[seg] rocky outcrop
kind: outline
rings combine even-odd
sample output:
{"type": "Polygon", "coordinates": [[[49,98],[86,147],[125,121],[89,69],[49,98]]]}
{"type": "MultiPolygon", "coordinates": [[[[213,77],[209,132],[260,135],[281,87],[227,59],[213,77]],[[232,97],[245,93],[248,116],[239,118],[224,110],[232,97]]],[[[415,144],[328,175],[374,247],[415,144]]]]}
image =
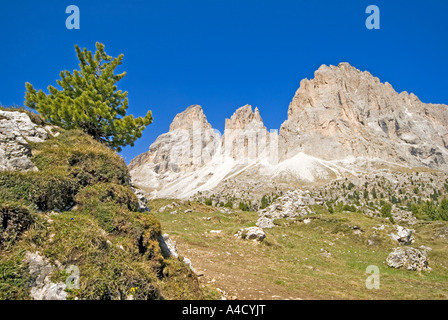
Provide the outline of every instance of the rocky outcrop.
{"type": "Polygon", "coordinates": [[[323,204],[321,199],[312,197],[309,191],[294,190],[296,191],[289,191],[283,196],[277,199],[270,205],[266,208],[259,211],[259,218],[256,225],[263,228],[271,228],[275,226],[273,222],[275,219],[292,218],[306,215],[312,212],[309,207],[309,206],[317,204],[323,204]]]}
{"type": "Polygon", "coordinates": [[[144,191],[140,189],[132,187],[131,188],[131,189],[136,196],[138,201],[138,210],[139,212],[143,212],[150,211],[150,210],[147,206],[147,199],[144,191]]]}
{"type": "Polygon", "coordinates": [[[399,247],[394,249],[394,251],[390,253],[386,260],[388,266],[394,268],[402,268],[407,270],[416,271],[427,271],[431,269],[428,266],[428,261],[426,251],[410,247],[399,247]]]}
{"type": "Polygon", "coordinates": [[[37,252],[32,253],[27,251],[24,260],[29,266],[29,271],[34,280],[31,284],[30,296],[36,300],[66,300],[68,295],[65,291],[67,285],[61,282],[57,283],[53,283],[51,280],[51,275],[56,269],[56,267],[50,263],[47,259],[43,257],[37,252]]]}
{"type": "MultiPolygon", "coordinates": [[[[178,259],[179,255],[176,242],[170,238],[168,234],[163,234],[158,237],[158,241],[164,258],[173,258],[178,259]]],[[[194,268],[190,259],[184,256],[182,261],[190,268],[190,269],[193,273],[197,273],[196,272],[194,268]]]]}
{"type": "Polygon", "coordinates": [[[37,170],[37,169],[30,160],[31,152],[28,142],[42,142],[50,136],[51,132],[51,127],[44,128],[32,122],[29,116],[25,112],[11,111],[6,111],[0,110],[0,171],[8,170],[9,171],[22,171],[37,170]]]}

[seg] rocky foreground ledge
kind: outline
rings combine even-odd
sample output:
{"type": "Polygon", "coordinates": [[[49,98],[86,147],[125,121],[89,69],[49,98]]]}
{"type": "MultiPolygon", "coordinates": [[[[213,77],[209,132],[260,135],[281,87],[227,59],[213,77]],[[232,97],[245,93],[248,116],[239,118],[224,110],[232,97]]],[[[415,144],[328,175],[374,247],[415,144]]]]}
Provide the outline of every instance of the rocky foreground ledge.
{"type": "Polygon", "coordinates": [[[30,117],[27,113],[23,112],[10,111],[0,110],[0,170],[18,171],[37,170],[31,161],[31,149],[28,142],[43,142],[50,136],[56,135],[55,126],[44,125],[40,125],[32,121],[30,117]]]}
{"type": "Polygon", "coordinates": [[[18,300],[27,299],[73,299],[78,300],[117,299],[201,299],[203,295],[196,276],[187,263],[169,252],[169,239],[163,236],[159,221],[148,210],[144,193],[132,186],[128,169],[122,157],[112,150],[79,130],[66,130],[45,125],[37,115],[20,111],[0,110],[0,271],[0,299],[18,300]]]}

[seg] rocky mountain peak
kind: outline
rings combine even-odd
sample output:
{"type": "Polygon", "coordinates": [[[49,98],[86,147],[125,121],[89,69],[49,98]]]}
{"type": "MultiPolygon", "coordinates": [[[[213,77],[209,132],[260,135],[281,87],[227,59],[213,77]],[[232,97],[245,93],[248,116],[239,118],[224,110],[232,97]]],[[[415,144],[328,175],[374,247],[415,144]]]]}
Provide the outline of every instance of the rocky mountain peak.
{"type": "Polygon", "coordinates": [[[212,128],[205,115],[201,106],[199,105],[191,105],[184,111],[176,115],[171,124],[169,130],[170,132],[181,129],[184,130],[188,130],[192,129],[194,124],[196,123],[200,124],[200,128],[210,129],[212,128]]]}
{"type": "Polygon", "coordinates": [[[380,159],[411,166],[446,167],[448,159],[447,155],[448,127],[436,119],[446,119],[448,112],[448,106],[423,104],[415,95],[406,93],[398,94],[388,82],[383,83],[368,72],[363,72],[346,63],[342,63],[337,66],[321,66],[315,73],[315,79],[301,81],[300,86],[293,98],[288,111],[288,118],[282,125],[280,131],[280,139],[282,143],[283,159],[300,152],[326,160],[342,160],[348,157],[370,159],[380,159]]]}
{"type": "Polygon", "coordinates": [[[260,114],[258,107],[255,107],[254,114],[254,119],[255,119],[260,122],[264,122],[263,121],[260,114]]]}
{"type": "Polygon", "coordinates": [[[225,152],[233,158],[245,161],[249,158],[254,158],[262,152],[269,143],[269,139],[266,127],[264,125],[258,107],[253,111],[251,105],[245,105],[236,110],[230,119],[225,119],[225,129],[222,141],[222,145],[224,146],[225,152]]]}
{"type": "Polygon", "coordinates": [[[341,80],[354,80],[361,77],[371,78],[375,83],[380,83],[379,79],[367,71],[362,71],[352,66],[346,62],[341,62],[336,66],[332,65],[328,65],[323,64],[315,71],[314,76],[314,80],[322,80],[324,79],[336,81],[341,80]]]}
{"type": "Polygon", "coordinates": [[[230,119],[225,119],[225,129],[237,129],[244,130],[250,128],[262,128],[264,127],[262,119],[259,112],[257,106],[253,112],[252,110],[252,106],[248,105],[244,105],[236,110],[230,119]]]}

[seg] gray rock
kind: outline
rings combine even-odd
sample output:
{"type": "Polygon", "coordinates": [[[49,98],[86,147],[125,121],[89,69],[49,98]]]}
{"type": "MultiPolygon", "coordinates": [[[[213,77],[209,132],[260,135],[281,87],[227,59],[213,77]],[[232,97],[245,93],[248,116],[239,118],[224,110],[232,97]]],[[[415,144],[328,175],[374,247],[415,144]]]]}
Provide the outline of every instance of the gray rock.
{"type": "Polygon", "coordinates": [[[23,112],[13,111],[6,111],[0,110],[0,171],[6,170],[11,171],[36,171],[37,169],[30,160],[31,154],[31,150],[27,141],[36,142],[42,142],[49,137],[49,133],[45,129],[33,123],[27,114],[23,112]]]}
{"type": "Polygon", "coordinates": [[[263,229],[271,228],[275,227],[275,223],[274,225],[273,219],[268,218],[264,217],[260,217],[257,221],[256,226],[257,226],[263,229]]]}
{"type": "Polygon", "coordinates": [[[412,247],[399,247],[394,249],[394,251],[390,253],[386,260],[388,266],[394,268],[402,268],[407,270],[418,271],[429,271],[428,262],[426,252],[412,247]]]}
{"type": "Polygon", "coordinates": [[[322,248],[320,250],[321,255],[326,258],[328,259],[331,258],[331,253],[326,250],[322,248]]]}
{"type": "Polygon", "coordinates": [[[158,237],[159,246],[160,246],[162,253],[162,255],[166,258],[172,257],[177,258],[179,257],[177,249],[176,242],[170,238],[168,234],[163,234],[158,237]]]}
{"type": "Polygon", "coordinates": [[[192,265],[191,260],[185,257],[184,256],[183,262],[187,265],[188,265],[190,269],[193,273],[197,273],[196,272],[193,266],[192,265]]]}
{"type": "Polygon", "coordinates": [[[391,238],[395,240],[399,243],[405,245],[409,245],[413,243],[414,242],[414,238],[413,234],[415,230],[402,227],[403,226],[396,226],[397,233],[392,233],[390,234],[391,238]]]}
{"type": "Polygon", "coordinates": [[[274,227],[273,220],[276,219],[293,218],[308,215],[311,211],[308,206],[310,205],[314,205],[316,202],[311,195],[309,191],[295,190],[293,191],[289,191],[283,196],[277,199],[270,205],[266,208],[259,211],[259,218],[256,225],[263,228],[270,228],[274,227]]]}
{"type": "Polygon", "coordinates": [[[168,209],[173,209],[173,206],[169,204],[164,206],[161,207],[161,209],[160,207],[158,211],[161,213],[170,210],[168,209]]]}
{"type": "Polygon", "coordinates": [[[266,236],[262,228],[256,227],[248,227],[250,228],[246,228],[239,230],[237,234],[235,234],[236,237],[242,239],[258,241],[262,241],[264,240],[266,236]]]}
{"type": "Polygon", "coordinates": [[[138,200],[139,209],[138,207],[139,212],[146,212],[151,210],[147,207],[147,199],[144,191],[140,189],[132,187],[132,190],[136,196],[138,200]]]}
{"type": "Polygon", "coordinates": [[[56,268],[48,260],[43,257],[37,252],[33,253],[27,251],[24,260],[29,266],[29,273],[33,276],[34,280],[31,284],[30,296],[36,300],[66,300],[68,294],[64,291],[66,288],[66,284],[62,283],[55,283],[51,282],[50,278],[51,274],[56,268]]]}

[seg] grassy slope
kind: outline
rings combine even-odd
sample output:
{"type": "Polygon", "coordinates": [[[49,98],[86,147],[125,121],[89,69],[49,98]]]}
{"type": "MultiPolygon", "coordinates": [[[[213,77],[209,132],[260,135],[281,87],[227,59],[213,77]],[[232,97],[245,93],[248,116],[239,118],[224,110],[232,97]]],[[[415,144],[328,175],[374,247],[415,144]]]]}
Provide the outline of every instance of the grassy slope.
{"type": "MultiPolygon", "coordinates": [[[[255,225],[257,214],[253,212],[237,212],[230,214],[221,213],[209,206],[195,204],[191,206],[194,212],[174,214],[167,212],[158,213],[157,209],[173,200],[154,200],[150,204],[163,227],[178,243],[179,250],[191,259],[195,268],[204,273],[203,283],[212,282],[218,287],[240,299],[441,299],[448,299],[448,234],[439,238],[438,233],[448,233],[448,222],[422,222],[412,227],[416,230],[414,248],[423,245],[433,248],[428,253],[429,266],[433,268],[431,272],[417,272],[389,268],[385,263],[387,256],[397,245],[387,234],[394,230],[392,225],[385,219],[368,217],[359,213],[345,212],[334,214],[324,213],[313,215],[311,223],[306,224],[299,220],[275,220],[280,226],[265,230],[267,236],[264,242],[257,245],[243,240],[235,239],[234,234],[241,228],[255,225]],[[380,290],[368,290],[364,284],[368,276],[365,272],[368,265],[377,265],[380,270],[380,290]],[[387,227],[382,231],[375,231],[372,227],[383,224],[387,227]],[[326,258],[321,253],[321,248],[331,253],[331,258],[326,258]],[[361,235],[356,235],[352,226],[358,226],[362,230],[361,235]],[[220,234],[210,233],[210,230],[223,230],[220,234]],[[376,243],[372,247],[368,243],[369,239],[376,243]]],[[[189,206],[182,206],[180,212],[189,206]]]]}
{"type": "Polygon", "coordinates": [[[37,252],[53,262],[57,261],[63,265],[51,275],[53,280],[64,282],[68,275],[64,270],[70,265],[76,265],[80,271],[80,289],[70,291],[70,298],[91,299],[110,299],[125,298],[131,294],[137,299],[200,299],[204,296],[199,288],[197,278],[182,261],[174,259],[163,259],[156,237],[162,232],[159,223],[151,213],[139,213],[136,198],[129,187],[129,174],[123,159],[111,150],[78,131],[62,131],[60,135],[43,143],[32,144],[33,161],[38,168],[39,172],[0,172],[0,217],[4,223],[0,224],[0,299],[29,299],[29,285],[32,281],[23,259],[26,251],[37,252]]]}

